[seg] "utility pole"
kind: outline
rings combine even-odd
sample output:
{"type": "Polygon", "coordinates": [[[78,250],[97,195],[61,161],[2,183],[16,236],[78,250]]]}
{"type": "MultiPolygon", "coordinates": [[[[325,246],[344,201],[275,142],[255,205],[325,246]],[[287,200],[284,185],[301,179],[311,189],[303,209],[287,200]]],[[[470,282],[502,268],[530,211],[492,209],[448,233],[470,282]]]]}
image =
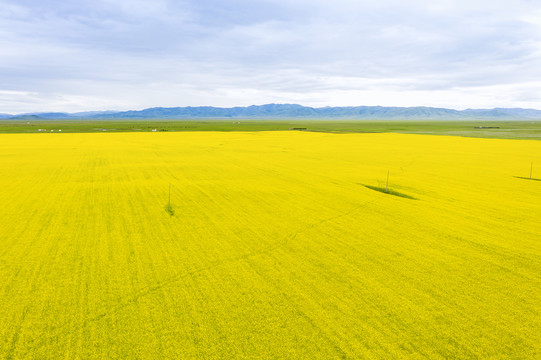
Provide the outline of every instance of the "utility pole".
{"type": "Polygon", "coordinates": [[[387,175],[386,187],[385,192],[388,193],[388,189],[389,175],[389,169],[387,175]]]}
{"type": "Polygon", "coordinates": [[[533,166],[533,162],[531,162],[530,177],[530,181],[532,178],[532,174],[533,166]]]}
{"type": "Polygon", "coordinates": [[[169,193],[168,208],[168,212],[171,213],[171,184],[169,184],[169,193]]]}

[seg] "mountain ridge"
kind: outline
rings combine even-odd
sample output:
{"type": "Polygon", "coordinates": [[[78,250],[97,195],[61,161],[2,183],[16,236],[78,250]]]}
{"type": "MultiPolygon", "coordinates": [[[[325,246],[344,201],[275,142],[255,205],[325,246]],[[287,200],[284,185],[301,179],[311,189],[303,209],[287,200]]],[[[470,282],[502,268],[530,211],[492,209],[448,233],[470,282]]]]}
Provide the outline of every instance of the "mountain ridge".
{"type": "Polygon", "coordinates": [[[150,119],[154,118],[167,119],[192,119],[211,118],[221,119],[226,118],[249,119],[339,119],[380,120],[508,120],[541,120],[541,110],[533,109],[511,108],[475,109],[456,110],[452,109],[420,106],[412,107],[356,106],[330,107],[309,107],[297,104],[267,104],[242,107],[215,107],[211,106],[185,107],[155,107],[139,110],[117,111],[93,111],[72,113],[56,112],[38,112],[13,115],[0,113],[0,119],[119,119],[150,119]]]}

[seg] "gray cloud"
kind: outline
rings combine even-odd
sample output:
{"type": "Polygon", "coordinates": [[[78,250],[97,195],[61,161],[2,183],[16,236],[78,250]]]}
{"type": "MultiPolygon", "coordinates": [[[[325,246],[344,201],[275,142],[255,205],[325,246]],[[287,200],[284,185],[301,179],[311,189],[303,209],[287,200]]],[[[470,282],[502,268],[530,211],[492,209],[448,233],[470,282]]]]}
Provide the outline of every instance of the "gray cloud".
{"type": "Polygon", "coordinates": [[[426,105],[458,108],[504,106],[540,107],[541,93],[541,53],[541,6],[532,1],[425,1],[365,1],[343,0],[256,1],[238,0],[233,1],[103,0],[69,2],[63,1],[0,0],[0,112],[53,111],[73,111],[103,109],[136,109],[153,106],[213,105],[230,106],[272,102],[299,102],[306,105],[426,105]]]}

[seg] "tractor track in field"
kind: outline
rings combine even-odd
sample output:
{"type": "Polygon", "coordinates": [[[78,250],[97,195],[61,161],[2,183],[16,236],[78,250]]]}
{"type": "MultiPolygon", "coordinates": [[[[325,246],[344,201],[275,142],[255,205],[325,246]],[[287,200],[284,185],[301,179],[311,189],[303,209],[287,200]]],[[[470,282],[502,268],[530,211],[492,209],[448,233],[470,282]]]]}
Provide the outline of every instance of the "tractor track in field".
{"type": "Polygon", "coordinates": [[[28,350],[25,355],[42,347],[47,344],[64,335],[83,329],[89,325],[114,314],[126,308],[135,303],[142,298],[148,296],[173,284],[181,280],[201,273],[223,265],[253,257],[269,254],[284,246],[293,240],[299,235],[307,232],[324,224],[350,215],[357,211],[382,199],[378,197],[366,202],[365,202],[339,214],[326,218],[312,224],[306,226],[298,230],[281,240],[262,249],[244,254],[220,261],[213,262],[207,266],[196,269],[186,272],[179,273],[166,280],[159,282],[153,286],[149,286],[139,289],[137,293],[128,297],[119,299],[116,306],[112,307],[86,319],[82,323],[75,327],[65,326],[58,328],[56,334],[34,340],[27,343],[28,350]]]}

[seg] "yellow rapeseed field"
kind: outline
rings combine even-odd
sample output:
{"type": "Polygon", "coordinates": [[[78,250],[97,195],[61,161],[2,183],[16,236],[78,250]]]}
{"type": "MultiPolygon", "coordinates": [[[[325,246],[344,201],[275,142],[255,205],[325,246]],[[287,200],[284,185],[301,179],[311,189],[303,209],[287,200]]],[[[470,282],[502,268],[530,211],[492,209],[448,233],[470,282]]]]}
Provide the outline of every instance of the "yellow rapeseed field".
{"type": "Polygon", "coordinates": [[[378,134],[332,134],[299,132],[60,134],[0,135],[0,359],[442,359],[530,359],[541,358],[541,181],[527,180],[533,161],[533,177],[541,178],[541,141],[496,140],[420,135],[378,134]],[[365,186],[385,187],[389,171],[389,188],[415,198],[411,199],[378,192],[365,186]],[[172,214],[167,212],[170,183],[172,214]]]}

